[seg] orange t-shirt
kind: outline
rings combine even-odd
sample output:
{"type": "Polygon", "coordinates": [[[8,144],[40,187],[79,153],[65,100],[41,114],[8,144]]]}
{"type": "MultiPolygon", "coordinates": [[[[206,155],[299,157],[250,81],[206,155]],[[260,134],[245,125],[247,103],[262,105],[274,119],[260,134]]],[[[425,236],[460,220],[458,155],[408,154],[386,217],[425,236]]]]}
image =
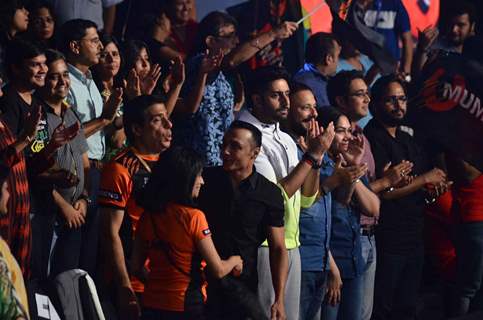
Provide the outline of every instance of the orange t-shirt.
{"type": "Polygon", "coordinates": [[[150,308],[173,311],[184,311],[186,300],[202,304],[206,297],[202,289],[204,282],[202,278],[202,262],[196,248],[196,243],[201,240],[211,235],[205,216],[202,211],[191,207],[175,204],[169,204],[163,212],[145,212],[138,223],[137,236],[148,249],[148,257],[150,261],[150,272],[146,282],[143,297],[143,305],[150,308]],[[164,250],[159,244],[159,239],[164,245],[164,250]]]}
{"type": "Polygon", "coordinates": [[[483,222],[483,174],[473,180],[469,185],[457,185],[453,186],[454,192],[454,198],[458,205],[454,207],[458,209],[456,213],[460,218],[464,222],[483,222]]]}
{"type": "MultiPolygon", "coordinates": [[[[116,208],[124,211],[123,221],[119,232],[124,251],[125,258],[128,259],[131,253],[133,239],[137,224],[142,213],[143,209],[137,205],[135,199],[137,192],[141,190],[147,182],[150,174],[145,168],[137,156],[142,158],[151,169],[158,159],[158,156],[146,156],[140,155],[136,156],[136,151],[132,148],[127,148],[112,160],[103,168],[98,199],[99,206],[116,208]]],[[[131,284],[135,292],[144,292],[144,285],[135,277],[131,277],[131,284]]],[[[110,279],[111,270],[107,267],[106,274],[106,278],[110,279]]]]}

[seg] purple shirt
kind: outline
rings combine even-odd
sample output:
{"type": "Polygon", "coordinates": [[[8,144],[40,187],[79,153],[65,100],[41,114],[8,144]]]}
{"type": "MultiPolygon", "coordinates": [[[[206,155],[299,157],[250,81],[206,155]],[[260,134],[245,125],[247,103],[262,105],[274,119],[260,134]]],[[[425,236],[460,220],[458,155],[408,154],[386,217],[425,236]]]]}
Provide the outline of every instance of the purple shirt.
{"type": "MultiPolygon", "coordinates": [[[[354,133],[358,135],[361,134],[363,138],[364,142],[364,152],[362,160],[363,163],[367,163],[368,167],[367,176],[369,182],[376,180],[375,167],[375,163],[373,155],[371,149],[370,143],[362,131],[363,129],[357,125],[356,126],[354,133]]],[[[362,213],[360,221],[361,226],[372,225],[377,224],[377,218],[367,216],[362,213]]]]}

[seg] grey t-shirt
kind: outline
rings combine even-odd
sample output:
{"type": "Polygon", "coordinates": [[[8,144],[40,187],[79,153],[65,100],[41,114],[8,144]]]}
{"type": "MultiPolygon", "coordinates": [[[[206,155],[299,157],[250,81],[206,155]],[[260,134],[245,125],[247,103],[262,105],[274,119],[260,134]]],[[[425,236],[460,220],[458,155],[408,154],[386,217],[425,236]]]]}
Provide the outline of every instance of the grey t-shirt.
{"type": "MultiPolygon", "coordinates": [[[[88,147],[82,127],[76,137],[68,143],[58,149],[56,153],[56,165],[60,168],[68,170],[79,178],[79,182],[76,186],[69,188],[62,188],[56,187],[57,190],[67,202],[72,203],[78,199],[84,189],[84,183],[85,179],[82,154],[88,151],[88,147]]],[[[54,113],[52,108],[46,105],[47,123],[49,133],[49,137],[52,137],[53,132],[62,123],[62,118],[54,113]]],[[[64,125],[68,127],[80,121],[72,109],[69,108],[64,111],[64,125]]]]}

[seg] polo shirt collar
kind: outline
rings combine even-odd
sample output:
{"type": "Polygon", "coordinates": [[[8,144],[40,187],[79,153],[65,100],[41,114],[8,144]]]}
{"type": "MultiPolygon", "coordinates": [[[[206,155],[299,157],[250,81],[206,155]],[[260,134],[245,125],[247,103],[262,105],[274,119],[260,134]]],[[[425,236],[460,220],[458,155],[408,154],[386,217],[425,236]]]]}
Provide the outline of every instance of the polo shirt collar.
{"type": "Polygon", "coordinates": [[[246,111],[243,115],[242,117],[245,121],[250,123],[256,127],[262,132],[268,132],[272,133],[281,131],[280,130],[280,126],[278,122],[274,124],[270,124],[264,123],[259,120],[250,112],[246,111]]]}
{"type": "Polygon", "coordinates": [[[305,63],[303,69],[304,67],[304,70],[312,72],[314,75],[323,78],[324,80],[328,80],[328,77],[322,74],[317,68],[314,64],[310,63],[305,63]]]}
{"type": "Polygon", "coordinates": [[[87,73],[85,74],[77,68],[71,64],[69,62],[68,64],[68,70],[70,74],[71,74],[77,79],[83,83],[86,84],[91,80],[93,79],[91,71],[88,69],[87,73]]]}
{"type": "Polygon", "coordinates": [[[241,180],[240,186],[244,185],[249,184],[252,189],[255,189],[257,180],[258,180],[258,176],[255,167],[253,167],[252,173],[246,178],[242,181],[241,180]]]}

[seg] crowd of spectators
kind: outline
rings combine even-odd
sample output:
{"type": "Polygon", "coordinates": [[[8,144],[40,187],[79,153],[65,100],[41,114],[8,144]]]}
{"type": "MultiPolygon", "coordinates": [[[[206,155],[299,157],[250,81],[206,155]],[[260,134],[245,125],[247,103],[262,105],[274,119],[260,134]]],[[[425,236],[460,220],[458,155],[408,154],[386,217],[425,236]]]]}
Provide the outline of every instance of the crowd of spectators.
{"type": "Polygon", "coordinates": [[[462,0],[441,14],[440,25],[421,30],[417,39],[413,38],[408,14],[401,0],[353,0],[363,24],[384,41],[382,49],[399,64],[389,75],[354,40],[323,32],[309,33],[296,22],[302,13],[299,0],[248,1],[244,6],[210,13],[197,22],[195,0],[1,0],[0,9],[0,319],[41,319],[38,293],[48,295],[61,318],[69,319],[62,298],[45,289],[69,270],[82,269],[92,277],[105,319],[220,319],[359,320],[417,319],[422,308],[420,290],[429,278],[443,287],[444,317],[456,317],[483,310],[483,174],[462,155],[431,144],[411,126],[412,86],[441,55],[462,55],[483,62],[465,46],[478,38],[476,8],[462,0]]]}

